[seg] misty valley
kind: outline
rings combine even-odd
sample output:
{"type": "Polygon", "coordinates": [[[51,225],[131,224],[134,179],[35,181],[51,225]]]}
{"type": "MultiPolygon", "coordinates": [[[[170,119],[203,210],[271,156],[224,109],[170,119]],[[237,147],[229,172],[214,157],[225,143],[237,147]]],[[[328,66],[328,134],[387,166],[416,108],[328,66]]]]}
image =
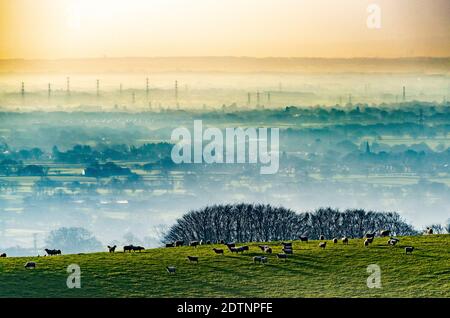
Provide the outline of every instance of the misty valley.
{"type": "MultiPolygon", "coordinates": [[[[0,245],[10,255],[37,255],[45,245],[46,233],[61,227],[82,227],[93,233],[102,245],[139,244],[150,247],[160,246],[164,233],[177,219],[190,210],[202,208],[211,204],[253,202],[289,208],[299,212],[313,211],[321,207],[399,212],[404,219],[419,229],[434,223],[443,223],[450,214],[450,134],[450,107],[448,103],[406,102],[399,104],[369,105],[365,104],[325,107],[287,107],[275,109],[246,109],[238,111],[226,108],[199,112],[194,110],[159,110],[136,112],[109,111],[105,112],[59,111],[1,112],[0,167],[0,245]],[[171,157],[174,143],[171,139],[172,131],[179,127],[192,127],[194,120],[202,120],[204,128],[217,127],[225,135],[226,127],[279,127],[280,150],[279,169],[276,174],[260,174],[261,163],[174,163],[171,157]]],[[[246,138],[245,147],[248,156],[249,142],[246,138]]]]}

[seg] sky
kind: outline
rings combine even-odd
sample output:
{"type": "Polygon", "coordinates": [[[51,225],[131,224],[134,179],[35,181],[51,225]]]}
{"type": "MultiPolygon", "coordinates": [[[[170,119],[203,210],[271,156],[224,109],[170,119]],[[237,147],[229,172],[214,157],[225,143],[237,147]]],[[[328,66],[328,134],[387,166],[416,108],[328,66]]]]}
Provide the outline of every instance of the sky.
{"type": "Polygon", "coordinates": [[[403,57],[426,56],[450,56],[450,1],[444,0],[191,0],[0,0],[0,59],[22,58],[27,59],[43,59],[109,57],[201,56],[303,57],[403,57]],[[368,28],[367,21],[369,16],[368,7],[371,3],[380,7],[379,28],[368,28]]]}

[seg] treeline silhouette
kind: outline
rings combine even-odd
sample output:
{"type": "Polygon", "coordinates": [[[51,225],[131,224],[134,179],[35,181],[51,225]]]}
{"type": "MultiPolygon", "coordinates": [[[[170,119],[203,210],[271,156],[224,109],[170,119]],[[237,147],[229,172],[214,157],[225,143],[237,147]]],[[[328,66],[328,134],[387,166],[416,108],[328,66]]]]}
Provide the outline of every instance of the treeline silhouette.
{"type": "Polygon", "coordinates": [[[359,209],[341,211],[330,208],[321,208],[313,212],[296,213],[289,209],[259,204],[243,204],[214,205],[206,207],[200,210],[190,211],[182,217],[172,226],[164,237],[164,241],[169,242],[179,240],[187,241],[194,240],[212,241],[213,242],[223,240],[227,242],[273,241],[297,239],[301,235],[305,235],[312,239],[317,239],[321,234],[329,239],[335,237],[346,237],[353,238],[362,237],[368,232],[383,230],[390,230],[392,235],[417,235],[418,233],[412,226],[403,221],[399,214],[395,212],[376,212],[359,209]]]}

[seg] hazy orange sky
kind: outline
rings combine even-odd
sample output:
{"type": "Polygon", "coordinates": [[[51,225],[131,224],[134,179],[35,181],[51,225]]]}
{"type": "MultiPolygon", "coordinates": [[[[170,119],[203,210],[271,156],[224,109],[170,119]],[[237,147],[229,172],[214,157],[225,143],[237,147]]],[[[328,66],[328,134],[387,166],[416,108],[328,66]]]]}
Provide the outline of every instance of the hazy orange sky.
{"type": "Polygon", "coordinates": [[[210,56],[247,56],[264,57],[268,56],[291,57],[358,57],[450,56],[450,1],[445,0],[259,0],[0,0],[0,58],[41,58],[45,59],[95,57],[210,56]],[[381,29],[369,29],[366,24],[368,15],[367,8],[370,3],[377,3],[381,9],[381,29]]]}

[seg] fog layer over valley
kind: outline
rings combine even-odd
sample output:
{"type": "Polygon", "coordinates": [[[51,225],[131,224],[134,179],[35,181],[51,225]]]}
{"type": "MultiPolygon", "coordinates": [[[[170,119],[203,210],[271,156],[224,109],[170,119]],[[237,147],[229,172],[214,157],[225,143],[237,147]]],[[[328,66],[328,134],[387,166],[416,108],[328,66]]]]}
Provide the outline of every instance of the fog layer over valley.
{"type": "Polygon", "coordinates": [[[169,226],[188,211],[215,204],[254,203],[285,207],[298,212],[312,211],[321,207],[397,212],[419,230],[433,223],[443,223],[450,217],[450,118],[448,60],[425,64],[408,73],[399,66],[378,66],[381,71],[375,75],[376,65],[359,73],[333,66],[330,71],[288,72],[285,63],[272,69],[250,69],[248,62],[241,72],[213,72],[214,66],[190,72],[185,68],[178,72],[164,69],[147,76],[142,70],[132,73],[129,69],[90,74],[86,71],[65,75],[29,68],[21,73],[12,74],[5,71],[0,75],[0,247],[11,255],[29,255],[43,250],[48,232],[63,227],[82,227],[93,233],[102,244],[141,244],[147,247],[159,246],[169,226]],[[175,164],[171,157],[173,128],[185,127],[192,132],[194,120],[202,120],[204,128],[215,127],[224,132],[226,128],[269,127],[280,128],[280,156],[278,173],[262,176],[259,164],[175,164]],[[382,68],[392,68],[392,75],[382,68]]]}

